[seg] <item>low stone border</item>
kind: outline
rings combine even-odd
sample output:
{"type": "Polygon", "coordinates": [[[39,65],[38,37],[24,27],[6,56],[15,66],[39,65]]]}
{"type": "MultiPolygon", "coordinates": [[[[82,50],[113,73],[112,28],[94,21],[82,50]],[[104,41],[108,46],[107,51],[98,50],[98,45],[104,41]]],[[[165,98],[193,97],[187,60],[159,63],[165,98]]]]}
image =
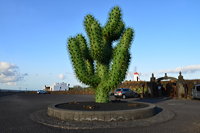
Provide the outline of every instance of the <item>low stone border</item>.
{"type": "Polygon", "coordinates": [[[147,105],[147,107],[145,107],[134,109],[125,110],[109,111],[82,111],[66,109],[57,108],[55,104],[48,107],[47,114],[52,117],[59,118],[57,119],[68,121],[68,120],[77,121],[102,121],[106,122],[115,121],[125,121],[130,120],[143,119],[155,115],[155,108],[156,106],[154,104],[137,102],[128,102],[131,104],[140,104],[147,105]]]}
{"type": "Polygon", "coordinates": [[[35,112],[30,115],[30,118],[34,121],[42,124],[48,126],[66,129],[88,129],[107,128],[112,128],[131,127],[142,127],[160,123],[168,121],[174,118],[175,117],[175,113],[169,110],[162,108],[163,110],[159,113],[151,117],[144,119],[133,120],[127,121],[113,121],[109,122],[93,121],[64,121],[51,117],[48,116],[46,112],[48,111],[46,110],[42,110],[35,112]]]}

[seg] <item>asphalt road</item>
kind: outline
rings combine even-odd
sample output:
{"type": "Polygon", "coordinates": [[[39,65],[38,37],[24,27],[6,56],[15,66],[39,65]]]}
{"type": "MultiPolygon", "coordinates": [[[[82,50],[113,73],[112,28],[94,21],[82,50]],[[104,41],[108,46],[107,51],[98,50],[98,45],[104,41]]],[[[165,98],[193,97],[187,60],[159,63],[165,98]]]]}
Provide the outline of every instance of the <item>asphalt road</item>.
{"type": "MultiPolygon", "coordinates": [[[[94,100],[94,96],[90,95],[53,95],[45,94],[47,95],[27,94],[13,94],[15,95],[0,96],[0,133],[83,133],[126,133],[200,133],[200,100],[182,100],[168,99],[170,100],[164,99],[147,99],[141,101],[147,102],[153,103],[159,106],[162,106],[172,111],[176,114],[172,120],[154,125],[146,127],[118,128],[111,129],[109,128],[105,129],[83,130],[67,130],[56,128],[45,126],[35,122],[30,119],[30,114],[34,112],[39,110],[46,109],[48,105],[58,103],[77,101],[90,101],[94,100]]],[[[142,100],[136,99],[128,99],[131,100],[142,100]]]]}

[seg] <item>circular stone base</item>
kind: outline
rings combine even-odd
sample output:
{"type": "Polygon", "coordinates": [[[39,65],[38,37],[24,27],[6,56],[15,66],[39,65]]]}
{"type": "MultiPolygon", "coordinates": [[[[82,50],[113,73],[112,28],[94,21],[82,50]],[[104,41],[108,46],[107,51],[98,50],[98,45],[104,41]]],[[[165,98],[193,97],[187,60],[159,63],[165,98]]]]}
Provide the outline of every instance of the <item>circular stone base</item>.
{"type": "Polygon", "coordinates": [[[126,121],[131,120],[142,119],[150,117],[154,115],[155,115],[155,105],[147,103],[134,102],[130,102],[120,103],[122,102],[116,103],[112,103],[100,104],[92,102],[80,102],[78,103],[66,103],[53,105],[48,107],[48,109],[47,114],[52,117],[57,118],[61,120],[68,121],[68,120],[73,121],[101,121],[105,122],[116,121],[126,121]]]}
{"type": "Polygon", "coordinates": [[[73,121],[67,120],[69,121],[64,121],[51,117],[48,116],[46,112],[48,111],[46,110],[42,110],[32,113],[30,117],[33,121],[40,123],[44,125],[54,127],[66,129],[88,129],[107,128],[113,128],[132,127],[141,127],[148,126],[159,123],[165,122],[170,120],[174,118],[175,114],[172,112],[166,109],[157,108],[156,107],[157,114],[151,117],[144,119],[133,120],[127,121],[113,121],[109,122],[93,121],[73,121]]]}

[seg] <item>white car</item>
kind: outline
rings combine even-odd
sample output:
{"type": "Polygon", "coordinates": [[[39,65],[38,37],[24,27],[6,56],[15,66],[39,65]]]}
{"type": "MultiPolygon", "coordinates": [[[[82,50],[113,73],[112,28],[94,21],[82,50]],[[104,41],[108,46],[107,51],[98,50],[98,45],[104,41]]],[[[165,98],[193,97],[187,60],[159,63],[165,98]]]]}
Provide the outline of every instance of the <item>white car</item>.
{"type": "Polygon", "coordinates": [[[200,100],[200,84],[196,84],[198,85],[194,85],[194,87],[192,89],[192,98],[194,99],[195,98],[199,98],[200,100]]]}

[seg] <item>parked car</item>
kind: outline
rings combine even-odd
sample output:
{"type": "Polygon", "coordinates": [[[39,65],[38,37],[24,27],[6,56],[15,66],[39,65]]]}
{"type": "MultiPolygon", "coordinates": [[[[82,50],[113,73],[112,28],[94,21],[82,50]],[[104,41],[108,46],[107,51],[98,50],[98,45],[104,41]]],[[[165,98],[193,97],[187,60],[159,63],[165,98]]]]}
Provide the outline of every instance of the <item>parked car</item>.
{"type": "Polygon", "coordinates": [[[114,92],[114,96],[118,98],[121,98],[125,99],[131,97],[139,97],[140,95],[136,92],[128,88],[118,88],[120,89],[116,89],[114,92]]]}
{"type": "Polygon", "coordinates": [[[49,94],[48,91],[43,90],[39,90],[38,89],[37,94],[49,94]]]}
{"type": "Polygon", "coordinates": [[[192,98],[194,99],[195,98],[199,98],[200,100],[200,84],[196,84],[198,85],[194,85],[194,87],[192,89],[192,98]]]}

